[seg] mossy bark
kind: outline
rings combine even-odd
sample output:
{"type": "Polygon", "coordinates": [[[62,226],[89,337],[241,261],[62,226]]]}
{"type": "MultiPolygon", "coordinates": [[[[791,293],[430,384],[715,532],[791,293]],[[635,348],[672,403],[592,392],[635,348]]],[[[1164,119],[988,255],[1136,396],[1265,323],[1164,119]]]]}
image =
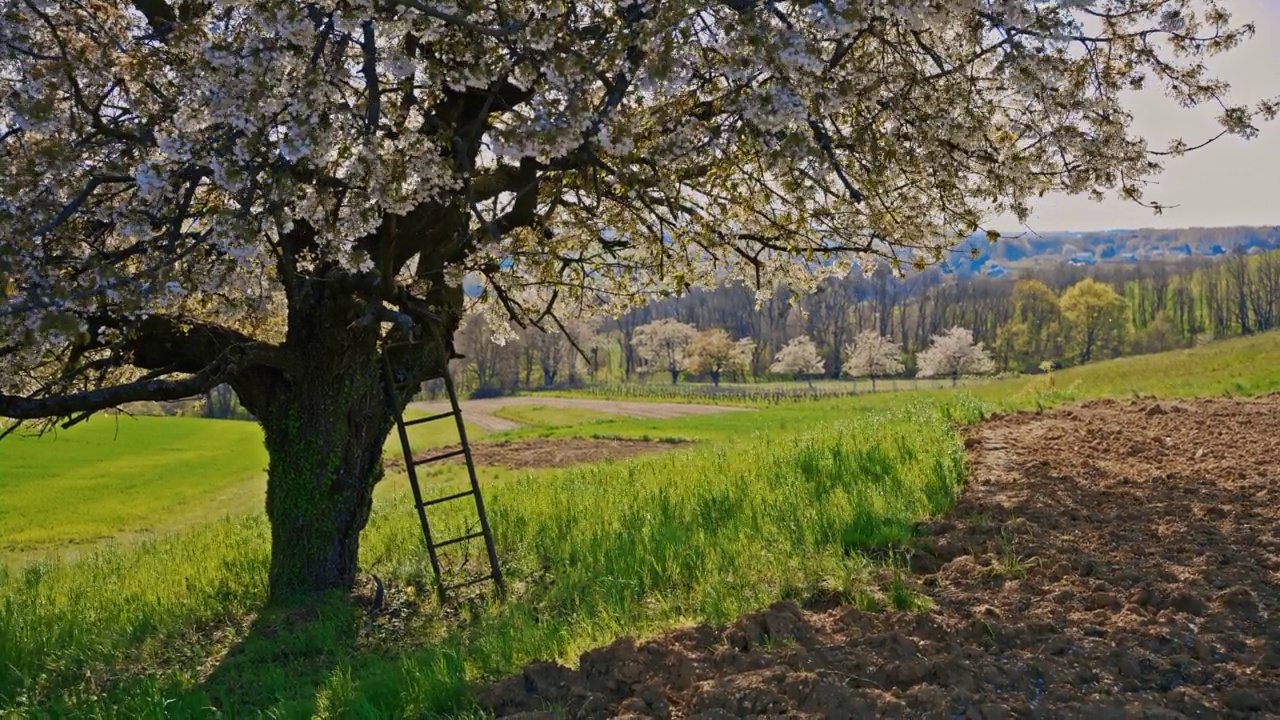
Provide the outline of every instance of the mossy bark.
{"type": "Polygon", "coordinates": [[[272,546],[269,588],[273,602],[298,594],[352,586],[357,569],[360,534],[369,520],[373,489],[382,476],[382,448],[392,424],[377,371],[376,355],[369,355],[356,365],[334,364],[326,368],[316,368],[306,380],[277,397],[277,405],[263,422],[269,463],[266,509],[271,526],[272,546]]]}
{"type": "MultiPolygon", "coordinates": [[[[383,446],[393,425],[392,412],[383,382],[381,333],[376,323],[361,323],[361,305],[317,286],[314,296],[294,299],[309,312],[292,312],[286,345],[296,361],[288,376],[261,380],[245,376],[237,389],[263,427],[269,458],[266,509],[271,528],[270,599],[273,604],[297,595],[352,586],[357,572],[360,534],[369,520],[374,487],[383,475],[383,446]]],[[[423,343],[390,350],[390,359],[399,384],[396,394],[402,409],[412,387],[441,371],[446,351],[434,343],[423,343]]]]}

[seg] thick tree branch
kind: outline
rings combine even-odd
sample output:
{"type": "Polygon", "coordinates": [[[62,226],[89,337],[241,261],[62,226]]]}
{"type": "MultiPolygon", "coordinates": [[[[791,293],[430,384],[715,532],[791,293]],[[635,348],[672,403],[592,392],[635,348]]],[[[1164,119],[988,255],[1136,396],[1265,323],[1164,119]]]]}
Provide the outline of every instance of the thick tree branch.
{"type": "Polygon", "coordinates": [[[123,342],[117,347],[129,355],[129,364],[144,370],[171,368],[173,372],[199,373],[230,353],[248,353],[253,363],[272,367],[287,372],[291,369],[291,363],[284,349],[274,344],[259,342],[250,337],[232,329],[179,317],[153,314],[136,323],[128,323],[119,318],[107,316],[96,316],[88,319],[89,335],[96,338],[103,329],[117,330],[124,334],[123,342]]]}
{"type": "Polygon", "coordinates": [[[363,62],[361,71],[365,79],[366,93],[366,125],[368,134],[372,135],[377,132],[381,114],[380,86],[377,74],[377,51],[374,24],[372,20],[367,20],[362,24],[363,40],[361,45],[363,53],[363,62]]]}
{"type": "Polygon", "coordinates": [[[161,402],[179,400],[206,392],[227,379],[232,366],[226,362],[218,362],[191,376],[175,380],[145,378],[121,385],[41,398],[31,398],[0,394],[0,416],[20,420],[70,416],[74,414],[92,413],[132,402],[147,401],[161,402]]]}
{"type": "Polygon", "coordinates": [[[111,183],[133,183],[133,177],[125,175],[111,175],[109,176],[96,176],[90,179],[80,193],[67,203],[63,207],[55,217],[43,226],[36,230],[35,236],[39,237],[53,231],[73,216],[101,185],[111,183]]]}
{"type": "Polygon", "coordinates": [[[133,6],[145,16],[153,31],[159,33],[165,28],[170,26],[178,20],[177,15],[169,3],[164,0],[133,0],[133,6]]]}

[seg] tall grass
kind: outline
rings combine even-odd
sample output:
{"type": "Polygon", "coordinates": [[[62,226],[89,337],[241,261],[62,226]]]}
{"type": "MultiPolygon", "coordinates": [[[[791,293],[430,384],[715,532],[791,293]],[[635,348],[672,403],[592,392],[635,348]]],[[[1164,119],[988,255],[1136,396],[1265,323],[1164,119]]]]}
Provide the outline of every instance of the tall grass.
{"type": "MultiPolygon", "coordinates": [[[[320,715],[354,717],[467,711],[469,683],[507,673],[538,657],[572,662],[580,651],[624,633],[644,633],[688,621],[725,621],[779,597],[800,597],[819,589],[852,591],[868,566],[858,549],[906,541],[915,522],[945,509],[962,483],[962,447],[937,405],[918,404],[891,413],[861,413],[811,427],[797,438],[762,433],[731,443],[652,458],[523,478],[491,488],[488,503],[513,594],[506,602],[471,605],[446,622],[425,593],[423,613],[406,617],[398,633],[360,617],[338,600],[311,610],[305,623],[286,613],[249,620],[264,595],[266,533],[260,520],[228,521],[135,548],[111,551],[75,564],[45,563],[0,577],[0,645],[6,662],[0,672],[0,706],[72,715],[148,717],[248,712],[296,716],[320,715]]],[[[397,591],[427,586],[418,527],[402,495],[382,501],[364,541],[364,559],[397,591]]],[[[440,516],[442,532],[459,530],[463,516],[440,516]]]]}

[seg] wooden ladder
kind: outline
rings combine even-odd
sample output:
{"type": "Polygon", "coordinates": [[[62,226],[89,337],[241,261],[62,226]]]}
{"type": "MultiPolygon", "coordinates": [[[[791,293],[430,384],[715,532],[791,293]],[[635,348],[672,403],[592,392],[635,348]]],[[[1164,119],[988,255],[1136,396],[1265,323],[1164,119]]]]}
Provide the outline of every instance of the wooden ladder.
{"type": "Polygon", "coordinates": [[[398,433],[405,461],[405,465],[435,578],[440,602],[444,603],[449,592],[490,580],[494,582],[499,594],[505,594],[505,586],[496,551],[493,535],[488,520],[470,446],[467,437],[460,406],[446,360],[442,374],[450,404],[449,411],[407,421],[403,418],[393,370],[388,357],[383,353],[384,383],[391,411],[398,433]],[[433,537],[426,509],[447,502],[460,500],[473,496],[481,530],[436,542],[433,537]],[[438,550],[457,545],[480,538],[484,540],[490,568],[489,574],[460,580],[446,585],[438,550]],[[444,461],[459,456],[464,457],[470,485],[465,491],[424,500],[416,468],[429,463],[444,461]],[[407,427],[454,418],[461,448],[417,459],[411,447],[407,427]]]}

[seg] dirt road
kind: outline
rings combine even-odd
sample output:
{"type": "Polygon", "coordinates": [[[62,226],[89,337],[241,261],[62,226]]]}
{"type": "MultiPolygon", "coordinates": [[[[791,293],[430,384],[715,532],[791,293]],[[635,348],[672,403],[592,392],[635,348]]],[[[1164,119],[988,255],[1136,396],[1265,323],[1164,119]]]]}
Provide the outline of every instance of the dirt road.
{"type": "Polygon", "coordinates": [[[753,716],[951,718],[1066,717],[1089,718],[1276,717],[1280,704],[1280,396],[1250,401],[1227,399],[1184,403],[1102,402],[1036,415],[992,419],[968,433],[973,473],[964,497],[945,519],[932,523],[911,562],[912,583],[936,603],[930,611],[868,613],[832,602],[775,606],[723,628],[697,627],[639,645],[627,639],[583,655],[577,670],[541,663],[478,694],[482,703],[500,717],[526,711],[522,717],[682,717],[716,719],[753,716]]]}
{"type": "MultiPolygon", "coordinates": [[[[551,397],[538,397],[519,396],[462,401],[461,406],[466,422],[487,432],[497,432],[517,429],[524,426],[520,423],[491,414],[500,408],[516,406],[534,406],[575,408],[638,418],[668,418],[750,410],[748,408],[692,404],[614,401],[551,397]]],[[[446,401],[412,403],[411,407],[429,414],[447,411],[449,407],[446,401]]]]}

